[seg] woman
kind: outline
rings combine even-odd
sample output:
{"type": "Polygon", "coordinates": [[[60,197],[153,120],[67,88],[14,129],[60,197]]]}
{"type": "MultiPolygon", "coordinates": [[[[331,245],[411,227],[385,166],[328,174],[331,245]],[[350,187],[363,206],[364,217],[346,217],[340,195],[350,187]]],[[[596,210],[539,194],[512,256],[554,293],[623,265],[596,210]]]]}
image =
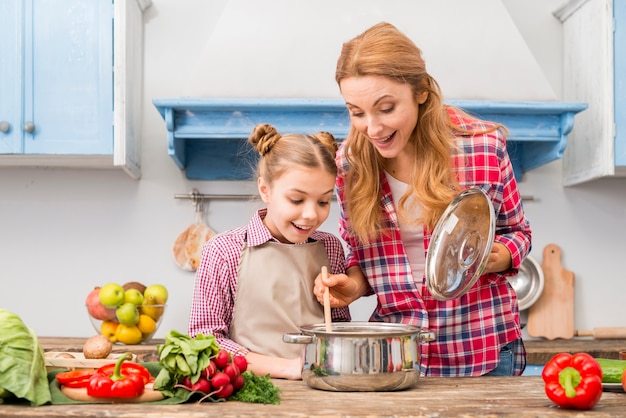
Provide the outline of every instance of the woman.
{"type": "Polygon", "coordinates": [[[370,320],[412,324],[436,332],[436,341],[421,345],[420,370],[426,376],[521,375],[525,366],[525,350],[523,345],[516,294],[505,276],[516,274],[531,245],[531,231],[524,215],[520,197],[505,145],[506,130],[503,126],[474,118],[454,107],[445,105],[437,82],[427,73],[420,49],[394,26],[383,22],[372,27],[344,45],[337,64],[336,79],[350,115],[351,128],[337,155],[338,175],[336,184],[340,206],[340,232],[347,245],[346,274],[332,275],[324,283],[318,275],[314,292],[321,303],[325,285],[331,288],[331,304],[336,307],[345,306],[363,295],[376,294],[377,304],[370,320]],[[450,202],[463,190],[471,187],[479,187],[491,198],[496,214],[496,235],[485,273],[465,295],[451,301],[439,301],[430,294],[425,281],[425,258],[433,229],[450,202]]]}
{"type": "MultiPolygon", "coordinates": [[[[328,218],[337,170],[334,159],[338,144],[331,134],[323,132],[313,135],[292,134],[280,135],[272,125],[262,124],[256,126],[248,141],[260,154],[257,170],[258,190],[266,207],[257,211],[247,225],[216,235],[205,244],[195,280],[188,335],[194,337],[200,333],[214,335],[219,345],[232,353],[239,352],[246,354],[249,369],[259,376],[269,374],[272,378],[301,379],[302,365],[301,346],[282,342],[284,333],[297,333],[302,325],[324,322],[324,312],[312,293],[314,279],[324,265],[333,273],[344,272],[344,251],[340,239],[329,233],[316,230],[328,218]]],[[[332,309],[332,318],[336,321],[350,321],[349,308],[332,309]]]]}

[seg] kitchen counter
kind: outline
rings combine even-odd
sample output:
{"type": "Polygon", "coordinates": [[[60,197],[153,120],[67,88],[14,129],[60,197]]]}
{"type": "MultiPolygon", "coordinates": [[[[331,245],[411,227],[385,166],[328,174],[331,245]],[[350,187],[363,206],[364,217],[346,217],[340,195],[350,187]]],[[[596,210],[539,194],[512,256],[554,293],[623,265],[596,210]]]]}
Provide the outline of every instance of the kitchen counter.
{"type": "Polygon", "coordinates": [[[615,359],[619,358],[619,351],[626,350],[626,339],[596,339],[589,337],[577,337],[570,339],[540,340],[528,340],[524,341],[527,352],[527,364],[538,364],[542,365],[546,363],[556,354],[562,352],[568,352],[573,354],[579,352],[586,352],[594,357],[615,359]]]}
{"type": "MultiPolygon", "coordinates": [[[[273,380],[281,390],[281,405],[250,404],[232,401],[222,402],[189,403],[177,405],[114,404],[47,405],[39,407],[0,404],[0,417],[118,417],[122,418],[181,417],[199,417],[210,416],[233,417],[373,417],[459,416],[470,417],[499,416],[532,417],[586,416],[603,417],[622,417],[626,408],[626,392],[604,392],[598,404],[591,411],[576,411],[560,409],[545,396],[543,380],[538,376],[511,377],[420,378],[417,386],[409,390],[393,392],[328,392],[310,388],[303,381],[273,380]]],[[[585,351],[599,357],[616,358],[618,350],[626,348],[626,340],[609,340],[576,339],[548,341],[528,341],[529,362],[544,362],[557,352],[565,351],[572,352],[585,351]]],[[[81,351],[85,338],[59,338],[41,337],[39,341],[45,351],[81,351]]],[[[139,361],[157,361],[155,345],[163,342],[157,339],[152,345],[114,346],[114,352],[122,353],[129,351],[137,354],[139,361]]]]}
{"type": "Polygon", "coordinates": [[[626,393],[604,392],[598,404],[591,411],[576,411],[560,409],[545,396],[543,382],[540,377],[420,378],[417,386],[409,390],[393,392],[328,392],[309,388],[301,381],[273,380],[281,390],[281,405],[266,405],[231,401],[219,402],[190,403],[175,405],[111,404],[50,405],[35,407],[0,404],[0,417],[20,418],[25,417],[65,418],[70,417],[117,417],[124,418],[179,417],[184,418],[209,416],[232,417],[334,417],[406,417],[429,416],[445,417],[452,416],[474,417],[497,416],[534,417],[570,417],[574,416],[607,417],[623,417],[626,409],[626,393]]]}
{"type": "MultiPolygon", "coordinates": [[[[546,364],[552,356],[560,352],[586,352],[596,357],[617,359],[619,350],[626,350],[626,339],[601,339],[597,340],[589,337],[579,337],[571,339],[541,340],[525,340],[528,364],[546,364]]],[[[81,352],[86,338],[39,337],[39,341],[45,351],[66,351],[81,352]]],[[[151,344],[141,345],[114,345],[114,353],[132,352],[138,356],[138,360],[144,362],[158,361],[156,350],[156,345],[165,342],[156,338],[151,344]]]]}

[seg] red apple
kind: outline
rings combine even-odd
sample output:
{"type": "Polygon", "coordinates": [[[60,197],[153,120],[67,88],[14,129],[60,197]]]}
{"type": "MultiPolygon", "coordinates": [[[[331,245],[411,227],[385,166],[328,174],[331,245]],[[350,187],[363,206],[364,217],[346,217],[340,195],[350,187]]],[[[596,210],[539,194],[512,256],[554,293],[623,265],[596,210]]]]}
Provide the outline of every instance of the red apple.
{"type": "Polygon", "coordinates": [[[100,288],[101,287],[97,286],[89,293],[86,299],[86,303],[88,310],[89,314],[94,318],[100,320],[112,320],[116,318],[116,310],[107,308],[100,302],[99,297],[100,288]]]}

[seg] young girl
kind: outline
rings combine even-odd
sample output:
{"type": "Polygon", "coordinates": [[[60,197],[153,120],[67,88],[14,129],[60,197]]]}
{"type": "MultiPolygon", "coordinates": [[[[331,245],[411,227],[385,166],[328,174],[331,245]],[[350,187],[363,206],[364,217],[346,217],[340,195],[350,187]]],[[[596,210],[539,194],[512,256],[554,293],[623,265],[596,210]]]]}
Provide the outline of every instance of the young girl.
{"type": "MultiPolygon", "coordinates": [[[[256,126],[248,140],[260,154],[257,170],[258,191],[267,208],[259,210],[245,227],[240,227],[214,236],[204,247],[201,262],[196,273],[188,334],[193,337],[200,333],[214,335],[221,346],[231,352],[241,351],[246,354],[250,370],[259,375],[269,374],[274,378],[300,379],[302,368],[302,345],[283,343],[282,334],[298,332],[301,325],[325,322],[323,308],[317,301],[313,293],[313,281],[324,265],[332,273],[344,273],[344,249],[339,239],[332,234],[315,230],[328,218],[337,170],[334,159],[338,146],[332,134],[321,132],[316,135],[290,134],[281,136],[272,125],[263,124],[256,126]]],[[[332,309],[333,321],[350,321],[349,308],[332,309]]]]}

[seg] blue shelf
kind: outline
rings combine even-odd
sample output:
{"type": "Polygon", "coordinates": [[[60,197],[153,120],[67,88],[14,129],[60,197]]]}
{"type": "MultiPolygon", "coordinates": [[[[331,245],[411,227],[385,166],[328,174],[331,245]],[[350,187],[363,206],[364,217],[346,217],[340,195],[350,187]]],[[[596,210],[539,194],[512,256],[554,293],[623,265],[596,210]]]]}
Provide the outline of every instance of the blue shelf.
{"type": "MultiPolygon", "coordinates": [[[[247,138],[257,123],[271,123],[281,132],[315,133],[321,131],[331,132],[339,140],[344,139],[349,129],[349,119],[344,102],[339,99],[252,98],[180,98],[176,99],[154,99],[153,103],[164,119],[167,132],[168,154],[190,180],[251,180],[257,156],[247,144],[247,138]]],[[[482,118],[504,124],[509,130],[507,145],[516,176],[519,180],[524,172],[561,158],[567,144],[567,136],[573,127],[575,114],[587,108],[585,103],[553,102],[452,101],[448,102],[482,118]]]]}

